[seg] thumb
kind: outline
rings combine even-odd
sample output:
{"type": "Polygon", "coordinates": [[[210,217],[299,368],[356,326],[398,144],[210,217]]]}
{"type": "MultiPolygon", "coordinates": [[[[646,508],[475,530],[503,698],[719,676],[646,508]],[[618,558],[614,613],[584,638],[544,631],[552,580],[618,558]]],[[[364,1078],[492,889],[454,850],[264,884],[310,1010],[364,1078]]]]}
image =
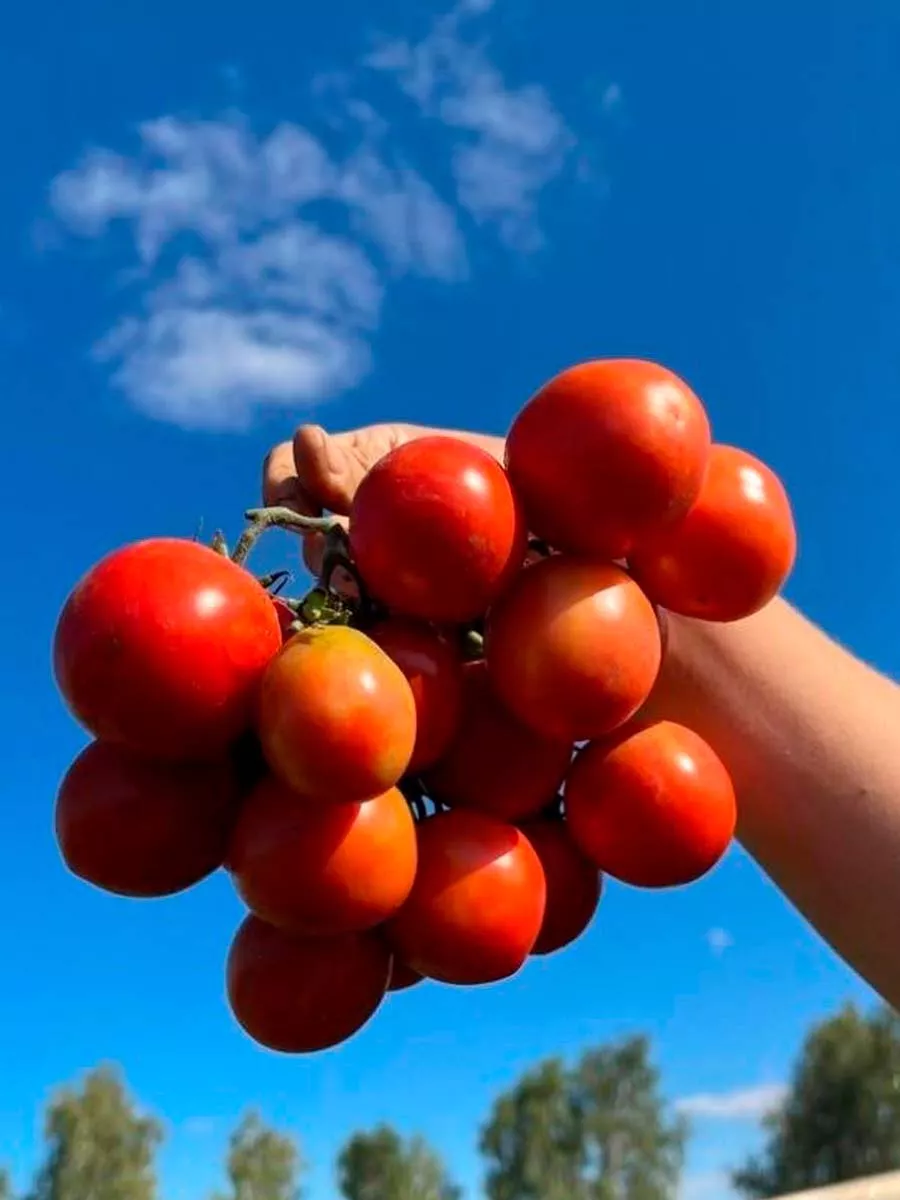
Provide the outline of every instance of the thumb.
{"type": "Polygon", "coordinates": [[[293,438],[293,454],[297,478],[301,489],[315,506],[342,515],[348,514],[358,478],[358,465],[341,437],[330,435],[319,425],[303,425],[298,428],[293,438]]]}

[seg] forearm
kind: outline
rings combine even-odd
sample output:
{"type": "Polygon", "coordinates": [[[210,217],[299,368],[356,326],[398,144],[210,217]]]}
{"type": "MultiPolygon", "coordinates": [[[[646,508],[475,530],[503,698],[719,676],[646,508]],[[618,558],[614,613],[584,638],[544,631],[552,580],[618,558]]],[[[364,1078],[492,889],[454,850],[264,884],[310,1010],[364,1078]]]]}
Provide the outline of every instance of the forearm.
{"type": "Polygon", "coordinates": [[[739,837],[753,856],[834,948],[892,1003],[900,1003],[900,958],[895,945],[895,914],[900,906],[900,689],[852,656],[783,601],[777,600],[756,616],[731,625],[716,626],[679,618],[670,619],[668,656],[653,700],[653,710],[689,725],[708,740],[729,767],[740,798],[739,837]]]}

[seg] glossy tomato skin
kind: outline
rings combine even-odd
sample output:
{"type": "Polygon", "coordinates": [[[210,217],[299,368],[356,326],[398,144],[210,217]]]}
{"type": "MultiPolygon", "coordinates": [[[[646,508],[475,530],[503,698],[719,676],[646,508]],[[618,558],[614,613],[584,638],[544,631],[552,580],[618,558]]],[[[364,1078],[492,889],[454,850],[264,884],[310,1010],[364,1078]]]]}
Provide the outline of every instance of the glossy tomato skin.
{"type": "Polygon", "coordinates": [[[712,448],[705,480],[697,501],[682,521],[639,547],[631,561],[631,568],[650,596],[661,606],[682,615],[713,621],[733,621],[752,615],[774,598],[789,575],[796,556],[797,538],[790,502],[784,486],[772,470],[754,456],[738,448],[717,444],[712,448]]]}
{"type": "Polygon", "coordinates": [[[736,799],[728,771],[710,746],[692,730],[672,722],[660,721],[631,727],[606,744],[599,742],[586,747],[575,761],[566,786],[566,813],[568,828],[574,841],[598,867],[623,882],[645,888],[672,887],[692,882],[708,872],[724,855],[733,837],[736,821],[736,799]]]}
{"type": "Polygon", "coordinates": [[[349,537],[354,560],[371,594],[394,613],[437,623],[464,623],[480,617],[524,562],[527,540],[522,514],[503,467],[484,450],[453,437],[438,435],[419,438],[393,449],[370,470],[360,484],[351,509],[349,537]]]}
{"type": "Polygon", "coordinates": [[[382,939],[370,932],[315,938],[294,937],[250,915],[239,928],[230,950],[226,969],[228,998],[233,1015],[247,1034],[260,1045],[285,1054],[315,1053],[344,1042],[368,1022],[384,998],[391,967],[391,953],[382,939]]]}
{"type": "Polygon", "coordinates": [[[422,982],[424,977],[401,961],[398,957],[393,956],[391,973],[388,991],[393,992],[406,990],[422,982]]]}
{"type": "Polygon", "coordinates": [[[480,813],[459,809],[438,813],[419,824],[419,873],[407,903],[385,927],[386,935],[403,962],[422,975],[448,983],[470,985],[495,981],[514,975],[525,962],[539,934],[545,906],[545,883],[539,858],[524,834],[514,827],[480,813]]]}
{"type": "Polygon", "coordinates": [[[250,725],[261,674],[281,643],[278,621],[269,596],[249,573],[203,545],[185,540],[161,538],[131,544],[110,554],[91,569],[68,597],[56,628],[53,656],[57,685],[74,715],[95,737],[172,760],[216,757],[250,725]]]}
{"type": "Polygon", "coordinates": [[[558,818],[546,818],[528,822],[521,827],[538,855],[546,879],[546,907],[540,933],[532,951],[532,955],[548,955],[572,943],[587,929],[597,911],[602,891],[602,876],[596,867],[574,843],[563,820],[558,818]]]}
{"type": "Polygon", "coordinates": [[[270,663],[261,682],[257,729],[269,767],[286,785],[303,796],[326,803],[354,803],[377,796],[395,785],[407,769],[416,740],[416,715],[413,694],[399,667],[362,632],[345,626],[311,627],[296,634],[270,663]]]}
{"type": "Polygon", "coordinates": [[[548,805],[558,793],[573,754],[572,743],[544,738],[520,722],[498,699],[490,682],[484,660],[467,663],[463,670],[463,699],[461,723],[445,755],[424,777],[425,790],[433,798],[452,807],[471,808],[502,820],[513,822],[535,814],[548,805]]]}
{"type": "Polygon", "coordinates": [[[312,936],[358,931],[376,926],[397,911],[409,895],[416,873],[417,843],[414,823],[405,799],[395,788],[359,804],[312,804],[292,792],[276,778],[262,781],[245,803],[231,839],[227,863],[238,892],[250,910],[265,921],[287,931],[312,936]]]}
{"type": "Polygon", "coordinates": [[[75,875],[106,891],[126,897],[149,898],[172,895],[195,885],[222,865],[242,792],[231,761],[177,764],[151,759],[110,743],[93,742],[84,749],[67,772],[58,793],[55,812],[56,836],[64,862],[75,875]]]}
{"type": "Polygon", "coordinates": [[[462,699],[462,664],[459,651],[444,635],[426,624],[401,618],[386,618],[367,630],[368,635],[399,667],[410,685],[416,706],[416,742],[407,772],[416,773],[438,761],[452,738],[460,719],[462,699]]]}
{"type": "Polygon", "coordinates": [[[660,626],[653,606],[627,573],[615,565],[557,555],[528,567],[494,608],[488,622],[485,651],[491,681],[502,701],[526,724],[547,736],[571,743],[605,735],[630,718],[645,701],[658,674],[661,658],[660,626]]]}
{"type": "Polygon", "coordinates": [[[524,506],[531,532],[557,549],[576,554],[613,559],[626,557],[643,538],[683,516],[699,494],[710,446],[710,425],[702,404],[685,382],[663,366],[640,360],[613,359],[584,362],[555,376],[528,401],[513,423],[506,442],[506,464],[512,483],[524,506]]]}

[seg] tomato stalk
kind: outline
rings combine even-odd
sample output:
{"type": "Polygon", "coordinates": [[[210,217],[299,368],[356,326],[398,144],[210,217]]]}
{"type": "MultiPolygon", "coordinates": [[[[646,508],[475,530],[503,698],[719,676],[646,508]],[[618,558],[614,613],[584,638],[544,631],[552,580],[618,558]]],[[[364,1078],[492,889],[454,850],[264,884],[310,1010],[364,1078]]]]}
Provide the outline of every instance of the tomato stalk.
{"type": "Polygon", "coordinates": [[[266,508],[250,509],[244,515],[248,523],[231,555],[232,561],[238,565],[244,565],[252,550],[263,533],[268,529],[279,528],[304,533],[323,533],[327,535],[336,528],[341,528],[336,517],[311,517],[300,514],[285,506],[274,506],[266,508]]]}

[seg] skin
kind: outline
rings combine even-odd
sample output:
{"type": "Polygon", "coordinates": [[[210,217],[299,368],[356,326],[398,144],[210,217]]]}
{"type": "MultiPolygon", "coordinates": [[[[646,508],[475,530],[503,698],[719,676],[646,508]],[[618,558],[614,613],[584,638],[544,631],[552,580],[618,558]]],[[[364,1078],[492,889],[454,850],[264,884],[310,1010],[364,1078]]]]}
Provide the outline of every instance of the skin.
{"type": "MultiPolygon", "coordinates": [[[[668,650],[659,683],[647,709],[654,716],[682,722],[706,738],[731,772],[739,800],[739,839],[769,876],[835,950],[893,1006],[900,1005],[900,956],[895,953],[895,914],[900,904],[900,754],[896,748],[900,726],[900,687],[852,655],[781,598],[776,598],[755,615],[729,625],[712,625],[686,618],[668,616],[668,650]]],[[[328,437],[319,427],[301,426],[292,442],[274,448],[265,464],[264,494],[269,502],[295,504],[302,512],[319,512],[322,505],[343,513],[365,469],[392,446],[426,431],[413,425],[378,425],[328,437]]],[[[503,459],[503,439],[459,433],[503,459]]]]}

